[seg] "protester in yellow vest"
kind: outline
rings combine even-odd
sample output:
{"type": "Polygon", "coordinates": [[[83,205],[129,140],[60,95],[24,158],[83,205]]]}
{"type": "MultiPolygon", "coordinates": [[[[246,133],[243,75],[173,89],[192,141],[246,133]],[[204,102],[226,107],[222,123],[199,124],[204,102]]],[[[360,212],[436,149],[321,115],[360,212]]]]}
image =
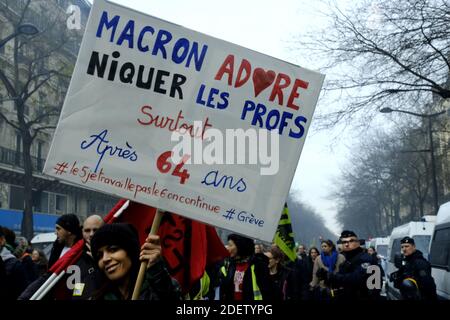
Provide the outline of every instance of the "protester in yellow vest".
{"type": "Polygon", "coordinates": [[[221,269],[222,278],[220,288],[220,300],[231,301],[273,300],[273,289],[271,284],[268,266],[268,258],[262,253],[254,254],[254,243],[251,239],[235,234],[228,235],[228,246],[230,254],[230,258],[225,261],[224,265],[221,269]]]}

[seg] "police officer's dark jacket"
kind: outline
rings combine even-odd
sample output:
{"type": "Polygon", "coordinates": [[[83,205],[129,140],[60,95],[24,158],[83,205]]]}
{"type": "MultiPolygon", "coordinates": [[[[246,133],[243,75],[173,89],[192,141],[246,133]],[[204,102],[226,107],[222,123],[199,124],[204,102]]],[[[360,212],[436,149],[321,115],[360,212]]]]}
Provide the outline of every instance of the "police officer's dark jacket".
{"type": "Polygon", "coordinates": [[[337,288],[337,297],[341,297],[344,299],[350,299],[354,298],[362,300],[374,299],[378,299],[379,294],[379,290],[370,290],[367,285],[367,280],[372,273],[367,272],[368,267],[376,264],[373,258],[361,248],[359,247],[354,250],[347,252],[342,252],[346,259],[346,260],[337,274],[329,274],[329,282],[333,288],[337,288]]]}
{"type": "Polygon", "coordinates": [[[395,288],[399,288],[402,281],[407,278],[413,278],[417,283],[422,299],[427,300],[433,300],[437,299],[436,288],[435,282],[431,275],[431,266],[429,262],[424,258],[422,252],[417,249],[414,253],[404,258],[402,267],[398,270],[398,274],[397,279],[394,283],[395,288]]]}

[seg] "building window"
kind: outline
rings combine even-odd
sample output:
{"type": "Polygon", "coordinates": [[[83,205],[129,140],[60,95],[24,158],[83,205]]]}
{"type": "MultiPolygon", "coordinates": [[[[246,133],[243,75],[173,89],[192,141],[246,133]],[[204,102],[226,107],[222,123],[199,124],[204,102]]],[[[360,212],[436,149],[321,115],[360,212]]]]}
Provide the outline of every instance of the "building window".
{"type": "Polygon", "coordinates": [[[450,268],[450,227],[441,229],[435,231],[435,233],[430,252],[430,262],[433,267],[439,268],[446,269],[450,268]]]}
{"type": "Polygon", "coordinates": [[[393,244],[391,250],[391,255],[390,260],[391,262],[395,261],[395,255],[401,253],[401,247],[400,240],[402,239],[395,239],[393,242],[393,244]]]}
{"type": "Polygon", "coordinates": [[[56,195],[56,213],[59,214],[65,214],[67,211],[67,196],[63,195],[56,195]]]}
{"type": "Polygon", "coordinates": [[[9,186],[8,184],[4,184],[0,182],[0,208],[8,208],[8,200],[9,190],[9,186]]]}
{"type": "Polygon", "coordinates": [[[78,213],[78,196],[79,195],[75,194],[74,201],[74,212],[77,213],[78,213]]]}
{"type": "Polygon", "coordinates": [[[49,194],[46,192],[42,192],[40,200],[40,208],[41,212],[46,213],[50,212],[49,211],[49,194]]]}
{"type": "Polygon", "coordinates": [[[48,193],[43,191],[33,191],[33,201],[34,211],[38,212],[47,213],[48,213],[49,205],[49,200],[48,193]]]}
{"type": "Polygon", "coordinates": [[[92,214],[96,212],[96,208],[95,201],[89,200],[88,203],[88,214],[92,214]]]}
{"type": "Polygon", "coordinates": [[[49,193],[48,196],[48,212],[51,213],[56,213],[56,207],[55,198],[55,194],[51,193],[49,193]]]}
{"type": "Polygon", "coordinates": [[[23,210],[24,208],[24,191],[23,187],[13,186],[11,184],[10,189],[10,208],[12,209],[19,210],[23,210]]]}

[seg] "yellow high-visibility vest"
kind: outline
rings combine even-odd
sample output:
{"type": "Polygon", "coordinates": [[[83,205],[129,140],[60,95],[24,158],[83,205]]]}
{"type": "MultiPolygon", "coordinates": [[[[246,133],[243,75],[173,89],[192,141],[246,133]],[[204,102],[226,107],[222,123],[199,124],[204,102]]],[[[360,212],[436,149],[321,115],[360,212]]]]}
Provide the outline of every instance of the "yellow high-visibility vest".
{"type": "MultiPolygon", "coordinates": [[[[259,287],[257,283],[255,271],[254,272],[255,267],[253,264],[251,267],[252,285],[254,300],[263,300],[261,292],[259,287]]],[[[222,266],[220,270],[225,277],[227,276],[227,271],[225,268],[225,266],[222,266]]]]}

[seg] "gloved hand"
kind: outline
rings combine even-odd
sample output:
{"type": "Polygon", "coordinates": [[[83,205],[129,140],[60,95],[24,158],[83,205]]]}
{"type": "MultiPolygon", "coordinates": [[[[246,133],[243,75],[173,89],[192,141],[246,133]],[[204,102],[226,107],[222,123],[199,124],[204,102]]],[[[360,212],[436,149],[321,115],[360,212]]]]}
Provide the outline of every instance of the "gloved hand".
{"type": "Polygon", "coordinates": [[[317,278],[320,280],[324,280],[328,278],[328,273],[325,269],[321,268],[319,268],[316,273],[317,278]]]}
{"type": "Polygon", "coordinates": [[[400,276],[398,271],[394,271],[396,272],[391,273],[389,277],[389,279],[392,283],[393,282],[395,288],[399,289],[401,284],[401,281],[400,276]]]}
{"type": "Polygon", "coordinates": [[[398,275],[398,271],[394,271],[396,272],[392,272],[389,276],[389,280],[392,282],[396,282],[394,281],[397,279],[398,275]]]}

